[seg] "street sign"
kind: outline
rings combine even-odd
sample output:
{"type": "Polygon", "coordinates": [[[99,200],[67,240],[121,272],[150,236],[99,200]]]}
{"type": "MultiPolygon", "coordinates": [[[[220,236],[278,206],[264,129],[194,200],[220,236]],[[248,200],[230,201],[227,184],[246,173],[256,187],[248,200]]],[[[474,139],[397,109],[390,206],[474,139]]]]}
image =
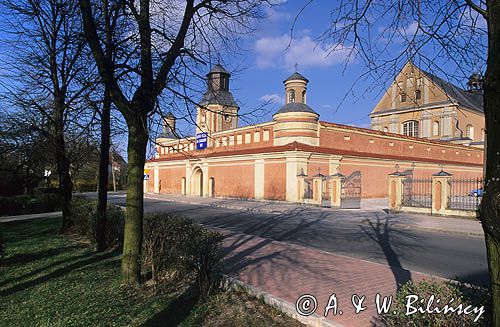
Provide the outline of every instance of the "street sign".
{"type": "Polygon", "coordinates": [[[149,180],[150,176],[149,178],[149,174],[144,174],[144,180],[149,180]]]}
{"type": "Polygon", "coordinates": [[[196,148],[197,150],[201,150],[207,148],[208,140],[208,136],[206,132],[202,132],[204,133],[200,133],[196,134],[196,148]]]}

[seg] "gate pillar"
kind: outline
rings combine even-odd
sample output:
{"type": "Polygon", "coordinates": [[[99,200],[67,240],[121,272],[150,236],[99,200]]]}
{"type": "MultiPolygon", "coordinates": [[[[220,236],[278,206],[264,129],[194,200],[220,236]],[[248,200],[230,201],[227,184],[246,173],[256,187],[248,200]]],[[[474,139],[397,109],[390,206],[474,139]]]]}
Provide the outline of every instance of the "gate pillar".
{"type": "Polygon", "coordinates": [[[395,210],[399,210],[402,204],[403,188],[403,181],[406,177],[403,173],[399,172],[394,172],[396,173],[389,174],[389,209],[395,210]]]}
{"type": "Polygon", "coordinates": [[[442,170],[432,176],[432,214],[444,215],[449,206],[450,186],[450,180],[453,175],[442,170]]]}
{"type": "Polygon", "coordinates": [[[341,206],[342,178],[345,176],[339,173],[336,173],[330,177],[330,180],[332,184],[331,187],[331,207],[340,208],[341,206]]]}

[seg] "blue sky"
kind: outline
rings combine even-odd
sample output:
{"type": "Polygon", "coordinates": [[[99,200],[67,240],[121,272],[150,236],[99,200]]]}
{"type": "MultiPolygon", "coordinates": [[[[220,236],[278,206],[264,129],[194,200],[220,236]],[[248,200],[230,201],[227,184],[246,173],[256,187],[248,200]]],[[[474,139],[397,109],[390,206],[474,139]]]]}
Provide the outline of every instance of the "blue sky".
{"type": "MultiPolygon", "coordinates": [[[[296,23],[292,38],[290,30],[295,17],[305,3],[301,1],[284,1],[280,6],[266,9],[267,19],[263,20],[254,35],[246,40],[245,47],[249,50],[242,59],[244,69],[233,74],[231,87],[233,94],[241,104],[241,110],[245,112],[257,107],[268,99],[275,101],[275,105],[270,105],[268,114],[259,119],[263,121],[271,120],[272,113],[284,103],[284,87],[282,81],[294,71],[297,62],[299,72],[310,80],[308,87],[308,104],[320,114],[320,119],[345,124],[353,124],[368,127],[370,121],[368,115],[379,99],[386,83],[382,83],[372,92],[362,95],[371,82],[361,83],[351,90],[353,83],[360,75],[364,67],[362,63],[351,62],[346,66],[344,61],[349,53],[347,49],[328,54],[327,45],[318,44],[317,39],[327,28],[330,20],[331,1],[313,1],[303,12],[296,23]]],[[[228,69],[232,69],[230,61],[228,69]]]]}
{"type": "MultiPolygon", "coordinates": [[[[367,70],[365,64],[358,58],[352,58],[347,65],[345,61],[349,53],[349,43],[333,53],[329,53],[329,44],[318,43],[318,39],[328,28],[331,21],[331,10],[337,4],[330,0],[315,0],[302,12],[297,21],[292,36],[290,31],[295,18],[307,1],[297,0],[275,0],[282,5],[266,9],[267,19],[263,20],[256,32],[245,40],[246,51],[242,57],[228,58],[228,70],[233,70],[237,67],[246,67],[233,74],[231,88],[234,96],[240,102],[242,112],[250,111],[269,99],[276,101],[267,114],[259,117],[260,122],[272,120],[272,115],[284,102],[284,89],[282,81],[295,70],[294,65],[298,63],[298,71],[310,80],[308,87],[308,104],[319,113],[321,120],[370,128],[369,114],[391,83],[397,71],[405,64],[405,60],[400,60],[393,74],[384,74],[387,78],[376,80],[372,77],[359,79],[367,70]]],[[[426,52],[430,56],[421,58],[419,53],[414,62],[422,68],[464,87],[468,75],[474,70],[484,71],[484,66],[479,61],[478,67],[471,67],[458,60],[454,62],[445,56],[441,56],[442,49],[429,45],[422,48],[422,53],[426,52]]],[[[416,23],[411,16],[405,18],[397,28],[403,36],[390,44],[389,50],[390,56],[400,53],[406,44],[402,39],[415,34],[421,36],[416,30],[416,23]]],[[[381,32],[392,24],[387,21],[388,16],[382,17],[372,17],[376,32],[381,34],[378,45],[385,46],[385,35],[381,32]]],[[[475,12],[469,11],[470,19],[477,20],[478,27],[485,28],[485,22],[475,12]]],[[[433,25],[432,19],[437,16],[426,17],[430,29],[433,25]]],[[[389,11],[389,17],[395,15],[389,11]]]]}

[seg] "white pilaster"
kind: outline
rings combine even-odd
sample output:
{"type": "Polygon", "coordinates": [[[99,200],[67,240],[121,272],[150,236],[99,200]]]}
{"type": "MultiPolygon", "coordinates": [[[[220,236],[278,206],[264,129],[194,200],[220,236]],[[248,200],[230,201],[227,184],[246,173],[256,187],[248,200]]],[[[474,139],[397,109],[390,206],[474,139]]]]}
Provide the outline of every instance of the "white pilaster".
{"type": "Polygon", "coordinates": [[[254,186],[255,192],[254,196],[256,200],[259,200],[264,199],[264,184],[265,186],[264,178],[265,168],[263,159],[257,159],[255,160],[254,179],[254,186]]]}
{"type": "Polygon", "coordinates": [[[154,193],[158,193],[160,192],[159,185],[160,181],[159,176],[159,170],[158,163],[155,163],[154,170],[154,193]]]}

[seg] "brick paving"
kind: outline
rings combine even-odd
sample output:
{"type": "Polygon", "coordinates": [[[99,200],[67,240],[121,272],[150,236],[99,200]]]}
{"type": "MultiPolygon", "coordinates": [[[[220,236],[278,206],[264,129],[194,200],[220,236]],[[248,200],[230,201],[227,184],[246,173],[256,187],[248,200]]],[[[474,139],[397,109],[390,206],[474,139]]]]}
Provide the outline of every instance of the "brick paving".
{"type": "Polygon", "coordinates": [[[311,294],[317,298],[318,306],[316,314],[323,315],[324,309],[330,296],[335,292],[338,302],[339,310],[343,311],[342,315],[333,316],[331,310],[327,318],[333,323],[344,327],[372,326],[376,316],[375,297],[378,292],[383,296],[393,295],[397,289],[397,280],[402,282],[409,280],[417,281],[435,278],[429,275],[339,255],[244,234],[239,234],[222,230],[225,235],[224,247],[227,252],[227,273],[233,277],[275,297],[294,305],[297,299],[303,294],[311,294]],[[356,315],[350,298],[354,294],[367,296],[364,303],[367,309],[356,315]]]}

